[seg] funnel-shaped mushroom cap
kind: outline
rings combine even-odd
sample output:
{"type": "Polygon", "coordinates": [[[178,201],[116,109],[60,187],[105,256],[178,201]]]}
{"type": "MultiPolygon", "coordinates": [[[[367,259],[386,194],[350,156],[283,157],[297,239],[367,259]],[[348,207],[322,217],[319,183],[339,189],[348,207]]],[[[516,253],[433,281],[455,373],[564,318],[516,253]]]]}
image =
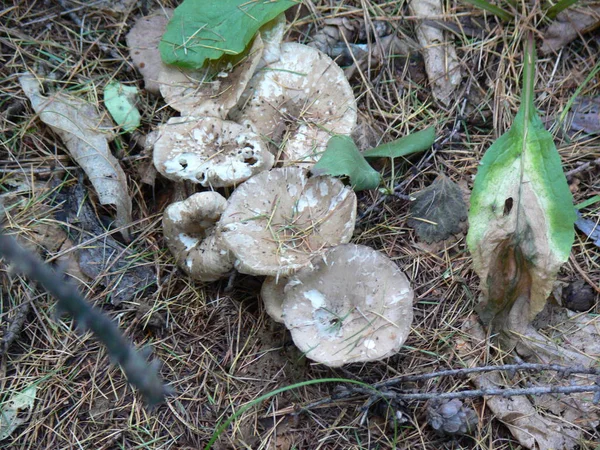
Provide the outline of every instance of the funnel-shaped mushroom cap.
{"type": "Polygon", "coordinates": [[[155,143],[153,156],[155,168],[165,177],[178,181],[188,180],[209,187],[222,187],[233,186],[262,171],[270,169],[275,160],[259,136],[238,124],[212,117],[207,117],[199,120],[191,117],[171,118],[166,124],[160,126],[158,130],[158,138],[155,143]]]}
{"type": "Polygon", "coordinates": [[[286,286],[283,307],[283,319],[296,345],[310,359],[334,367],[349,363],[379,360],[397,353],[408,335],[413,317],[413,291],[407,278],[392,260],[371,248],[361,245],[347,244],[335,247],[313,260],[313,267],[306,267],[294,274],[286,286]]]}
{"type": "Polygon", "coordinates": [[[290,167],[270,170],[253,177],[238,187],[229,199],[219,225],[224,243],[236,257],[235,267],[239,272],[254,275],[285,276],[308,264],[313,257],[323,252],[325,248],[349,241],[353,233],[356,214],[356,194],[337,179],[325,176],[308,178],[304,169],[290,167]]]}
{"type": "Polygon", "coordinates": [[[204,70],[194,71],[165,66],[159,76],[160,90],[167,104],[184,115],[200,117],[205,116],[212,116],[224,119],[232,107],[236,105],[259,63],[264,49],[261,36],[257,35],[247,54],[243,56],[241,60],[230,63],[227,68],[211,64],[204,70]]]}
{"type": "Polygon", "coordinates": [[[131,58],[135,66],[143,76],[146,90],[155,94],[160,94],[158,81],[160,70],[166,67],[162,62],[158,46],[161,39],[164,33],[168,22],[173,13],[173,9],[165,8],[154,12],[150,15],[137,20],[126,37],[126,41],[129,48],[131,58]]]}
{"type": "Polygon", "coordinates": [[[184,201],[174,203],[168,206],[163,215],[163,231],[169,249],[174,256],[179,267],[195,279],[206,282],[219,280],[234,268],[231,256],[215,232],[215,225],[225,208],[226,198],[215,192],[202,192],[193,195],[184,201]]]}
{"type": "Polygon", "coordinates": [[[279,323],[285,323],[282,316],[283,312],[282,308],[284,295],[284,289],[288,281],[286,278],[267,277],[264,281],[261,288],[261,297],[267,314],[275,321],[279,323]]]}
{"type": "Polygon", "coordinates": [[[309,166],[318,160],[332,134],[350,134],[357,121],[356,103],[352,89],[341,68],[325,54],[311,47],[295,43],[283,43],[281,49],[279,60],[265,67],[252,78],[237,109],[231,110],[231,117],[238,122],[250,124],[258,134],[281,148],[286,165],[304,164],[309,166]]]}

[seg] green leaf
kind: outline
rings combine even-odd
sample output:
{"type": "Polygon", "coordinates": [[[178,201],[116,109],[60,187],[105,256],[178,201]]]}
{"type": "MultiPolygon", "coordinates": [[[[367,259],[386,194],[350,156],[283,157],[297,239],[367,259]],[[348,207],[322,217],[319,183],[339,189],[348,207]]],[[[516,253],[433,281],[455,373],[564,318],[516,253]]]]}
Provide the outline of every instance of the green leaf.
{"type": "Polygon", "coordinates": [[[419,238],[428,243],[442,241],[461,231],[461,223],[467,219],[467,208],[460,187],[447,177],[440,175],[430,186],[413,195],[416,199],[411,205],[411,217],[408,221],[408,225],[414,228],[419,238]]]}
{"type": "Polygon", "coordinates": [[[127,86],[117,82],[111,82],[106,87],[104,91],[104,104],[110,114],[118,125],[122,127],[124,131],[131,132],[140,126],[141,116],[136,106],[136,101],[138,93],[138,89],[133,86],[127,86]]]}
{"type": "Polygon", "coordinates": [[[292,6],[298,4],[298,0],[185,0],[180,6],[176,8],[159,45],[159,49],[163,62],[185,68],[196,69],[203,67],[206,61],[219,59],[224,55],[236,55],[242,53],[262,25],[268,22],[292,6]]]}
{"type": "Polygon", "coordinates": [[[7,438],[20,426],[29,420],[33,411],[33,407],[36,399],[37,385],[33,384],[21,392],[14,395],[0,406],[0,441],[7,438]]]}
{"type": "Polygon", "coordinates": [[[363,156],[366,158],[378,158],[382,157],[391,158],[395,158],[409,155],[413,153],[420,152],[426,150],[432,146],[435,140],[435,127],[430,127],[426,129],[406,136],[391,142],[379,146],[363,152],[363,156]]]}
{"type": "Polygon", "coordinates": [[[469,215],[470,226],[467,242],[473,257],[474,267],[481,280],[481,287],[485,305],[481,314],[482,319],[501,329],[519,330],[543,309],[560,266],[568,259],[574,238],[574,223],[576,219],[571,195],[552,136],[545,129],[533,105],[535,53],[531,36],[525,53],[524,72],[524,86],[522,103],[512,127],[489,148],[482,159],[474,184],[469,215]],[[514,306],[518,312],[509,315],[514,306]]]}
{"type": "Polygon", "coordinates": [[[315,175],[348,176],[353,189],[357,191],[377,188],[381,180],[380,174],[371,167],[360,152],[351,138],[347,136],[337,135],[330,138],[328,142],[326,150],[311,171],[315,175]]]}

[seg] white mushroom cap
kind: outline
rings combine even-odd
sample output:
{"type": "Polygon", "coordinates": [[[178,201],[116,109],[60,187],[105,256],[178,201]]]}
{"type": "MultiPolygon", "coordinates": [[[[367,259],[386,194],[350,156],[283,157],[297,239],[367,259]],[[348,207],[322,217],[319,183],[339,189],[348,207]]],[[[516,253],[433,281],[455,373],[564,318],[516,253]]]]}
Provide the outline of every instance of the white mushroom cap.
{"type": "Polygon", "coordinates": [[[284,289],[288,281],[286,278],[267,277],[264,281],[261,288],[261,296],[266,312],[275,322],[284,323],[283,316],[283,309],[282,309],[284,294],[284,289]]]}
{"type": "Polygon", "coordinates": [[[230,197],[219,224],[224,243],[236,257],[235,267],[238,271],[252,275],[285,276],[308,264],[313,257],[323,252],[325,248],[347,242],[351,239],[355,224],[357,199],[354,192],[337,179],[326,176],[307,178],[306,170],[290,167],[276,169],[256,175],[239,186],[230,197]]]}
{"type": "Polygon", "coordinates": [[[174,256],[179,267],[195,279],[206,282],[215,281],[223,277],[233,269],[233,262],[230,253],[223,245],[219,237],[216,233],[215,226],[225,208],[226,199],[218,193],[209,191],[194,194],[184,201],[174,203],[168,206],[163,215],[163,231],[169,249],[174,256]]]}
{"type": "Polygon", "coordinates": [[[311,164],[318,160],[332,134],[350,134],[357,122],[357,112],[356,103],[352,89],[341,68],[325,54],[311,47],[295,43],[283,43],[279,60],[267,66],[253,77],[237,108],[231,111],[230,116],[238,122],[250,124],[258,134],[281,148],[286,165],[311,164]]]}
{"type": "Polygon", "coordinates": [[[213,116],[225,119],[230,109],[236,105],[259,63],[264,49],[261,36],[257,35],[248,52],[238,61],[230,62],[226,66],[221,59],[218,64],[209,64],[206,69],[194,71],[165,66],[159,76],[160,90],[168,105],[185,116],[213,116]]]}
{"type": "Polygon", "coordinates": [[[168,22],[173,13],[173,9],[165,8],[154,12],[148,16],[138,19],[127,35],[126,40],[132,61],[144,78],[145,89],[150,92],[156,94],[160,93],[158,80],[161,69],[167,67],[162,61],[158,47],[166,28],[168,22]]]}
{"type": "Polygon", "coordinates": [[[399,351],[409,332],[413,317],[413,291],[407,278],[394,262],[382,254],[367,246],[346,244],[331,248],[323,255],[313,260],[313,267],[306,267],[294,274],[286,286],[283,304],[283,317],[286,327],[290,330],[296,346],[312,360],[334,367],[349,363],[379,360],[391,356],[399,351]]]}
{"type": "Polygon", "coordinates": [[[206,187],[224,187],[237,185],[253,175],[271,168],[274,162],[274,158],[258,135],[239,124],[212,117],[198,119],[191,117],[170,118],[169,121],[158,128],[158,137],[154,145],[153,159],[156,169],[167,178],[178,181],[188,180],[206,187]]]}

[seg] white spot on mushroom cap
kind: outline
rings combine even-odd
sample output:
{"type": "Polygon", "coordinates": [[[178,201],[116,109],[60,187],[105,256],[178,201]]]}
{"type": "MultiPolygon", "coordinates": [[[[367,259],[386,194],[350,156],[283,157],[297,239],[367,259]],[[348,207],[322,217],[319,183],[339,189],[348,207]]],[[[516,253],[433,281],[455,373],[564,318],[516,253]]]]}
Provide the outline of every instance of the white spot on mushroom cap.
{"type": "Polygon", "coordinates": [[[326,298],[321,292],[316,289],[312,289],[303,293],[304,297],[308,299],[311,303],[314,309],[323,308],[326,304],[326,298]]]}
{"type": "Polygon", "coordinates": [[[179,233],[178,238],[180,241],[184,246],[186,251],[190,250],[198,244],[199,240],[198,238],[194,238],[184,233],[179,233]]]}

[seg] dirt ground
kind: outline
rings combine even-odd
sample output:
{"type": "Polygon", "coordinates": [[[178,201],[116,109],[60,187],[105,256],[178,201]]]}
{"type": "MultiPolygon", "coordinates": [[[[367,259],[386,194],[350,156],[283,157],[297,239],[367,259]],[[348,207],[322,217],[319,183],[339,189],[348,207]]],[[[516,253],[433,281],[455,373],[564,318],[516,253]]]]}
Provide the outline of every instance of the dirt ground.
{"type": "MultiPolygon", "coordinates": [[[[420,51],[380,58],[373,52],[379,38],[394,34],[414,44],[417,21],[404,0],[305,0],[302,7],[290,10],[285,40],[308,43],[329,19],[346,20],[363,33],[354,43],[363,45],[369,57],[353,68],[353,59],[341,60],[358,100],[359,122],[353,137],[361,150],[434,125],[437,137],[433,149],[397,162],[393,172],[383,161],[379,166],[386,186],[401,186],[399,198],[371,190],[358,193],[358,222],[352,242],[369,245],[393,259],[412,282],[415,292],[413,329],[401,352],[385,361],[330,369],[306,359],[295,347],[287,330],[266,315],[259,296],[262,279],[245,275],[205,285],[191,281],[177,267],[165,244],[160,223],[165,206],[194,192],[194,185],[177,185],[159,176],[148,185],[152,157],[140,143],[145,135],[176,114],[159,98],[141,90],[142,125],[137,133],[120,135],[110,146],[126,173],[133,202],[132,242],[127,245],[129,265],[117,270],[105,267],[88,280],[87,297],[112,317],[137,346],[148,345],[163,363],[161,373],[174,390],[174,395],[154,410],[147,409],[92,335],[76,333],[68,318],[59,318],[52,298],[3,266],[0,305],[0,323],[3,335],[18,316],[23,320],[18,336],[0,355],[0,402],[32,385],[38,386],[33,412],[0,446],[12,449],[198,449],[207,444],[217,425],[252,400],[293,383],[324,378],[349,378],[372,384],[395,376],[464,367],[457,343],[464,338],[461,327],[476,307],[479,281],[473,271],[464,233],[431,245],[420,242],[408,224],[410,202],[405,197],[422,189],[443,173],[469,192],[483,152],[509,127],[519,105],[522,38],[530,28],[539,42],[548,23],[534,6],[516,22],[504,23],[465,2],[445,1],[447,15],[430,19],[445,23],[463,70],[462,82],[446,106],[432,98],[420,51]],[[115,301],[114,283],[127,272],[145,282],[115,301]]],[[[0,5],[0,189],[19,205],[5,214],[5,226],[52,264],[69,265],[63,256],[75,253],[62,245],[68,236],[77,245],[103,249],[108,236],[123,244],[122,237],[109,224],[115,212],[100,205],[88,179],[67,154],[61,139],[39,120],[19,85],[18,74],[29,70],[44,79],[44,89],[64,89],[102,107],[102,90],[112,79],[143,88],[141,77],[129,59],[125,37],[136,18],[158,7],[175,7],[178,1],[79,1],[16,0],[0,5]],[[91,219],[77,223],[70,220],[83,206],[91,219]]],[[[478,426],[468,437],[439,436],[427,423],[427,402],[417,401],[394,405],[370,404],[368,396],[358,395],[300,411],[301,407],[335,393],[338,383],[313,384],[278,394],[247,410],[225,431],[214,448],[259,449],[522,449],[481,398],[466,400],[479,416],[478,426]],[[396,423],[390,414],[403,417],[396,423]]],[[[594,30],[556,52],[541,56],[537,65],[536,103],[549,128],[598,61],[600,35],[594,30]]],[[[598,138],[554,130],[555,139],[566,173],[576,204],[600,192],[599,169],[591,165],[586,171],[577,168],[600,157],[598,138]]],[[[600,280],[600,250],[579,231],[570,258],[558,275],[566,284],[581,279],[597,287],[600,280]]],[[[465,378],[441,377],[401,387],[411,392],[451,392],[474,387],[465,378]]],[[[598,431],[586,430],[579,448],[594,449],[600,439],[598,431]]],[[[597,75],[585,85],[580,95],[600,96],[600,80],[597,75]]],[[[487,348],[476,348],[471,356],[481,365],[492,363],[487,348]]]]}

